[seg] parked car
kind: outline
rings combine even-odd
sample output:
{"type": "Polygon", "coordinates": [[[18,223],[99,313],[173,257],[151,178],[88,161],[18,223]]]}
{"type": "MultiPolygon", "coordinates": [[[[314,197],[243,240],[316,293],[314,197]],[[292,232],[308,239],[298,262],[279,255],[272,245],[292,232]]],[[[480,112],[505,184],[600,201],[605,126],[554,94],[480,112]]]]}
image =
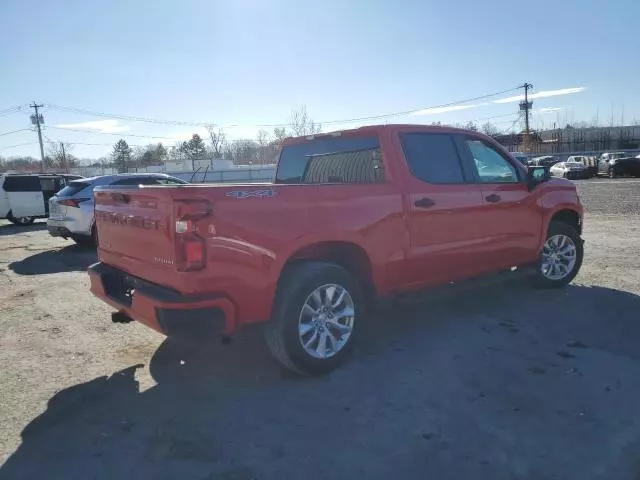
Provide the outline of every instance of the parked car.
{"type": "Polygon", "coordinates": [[[94,190],[100,262],[89,268],[91,292],[114,308],[113,322],[138,321],[168,336],[213,339],[249,324],[265,322],[265,337],[272,354],[286,367],[309,375],[333,370],[347,358],[366,323],[367,312],[374,299],[518,267],[530,272],[539,287],[563,287],[575,277],[582,262],[582,207],[572,181],[548,178],[546,168],[528,168],[513,159],[496,141],[480,133],[445,127],[410,125],[378,125],[351,130],[284,140],[274,184],[180,186],[168,188],[149,186],[100,186],[94,190]]]}
{"type": "Polygon", "coordinates": [[[631,156],[624,152],[608,152],[601,154],[600,161],[604,161],[607,162],[613,159],[617,159],[629,157],[629,156],[631,156]]]}
{"type": "Polygon", "coordinates": [[[0,219],[5,218],[15,224],[20,225],[30,225],[38,218],[46,218],[49,212],[49,199],[69,182],[82,177],[76,175],[62,174],[2,174],[0,178],[0,219]]]}
{"type": "Polygon", "coordinates": [[[581,163],[586,166],[589,174],[589,178],[593,176],[597,175],[598,169],[598,161],[597,157],[593,156],[585,155],[576,155],[574,156],[569,156],[566,162],[576,162],[581,163]]]}
{"type": "Polygon", "coordinates": [[[532,159],[529,163],[530,166],[539,166],[550,167],[559,162],[559,158],[552,156],[539,156],[541,157],[536,157],[532,159]]]}
{"type": "Polygon", "coordinates": [[[189,182],[168,175],[157,173],[135,173],[131,174],[120,174],[101,176],[72,181],[56,195],[49,200],[49,218],[47,224],[50,235],[57,237],[70,238],[77,243],[83,245],[95,245],[97,241],[94,218],[94,208],[93,189],[98,186],[112,185],[116,186],[135,185],[181,185],[189,182]]]}
{"type": "Polygon", "coordinates": [[[589,178],[590,174],[588,168],[582,163],[577,162],[573,161],[569,161],[565,162],[561,162],[557,163],[550,167],[550,175],[560,177],[571,179],[580,179],[589,178]]]}
{"type": "Polygon", "coordinates": [[[526,154],[519,152],[510,152],[511,155],[517,160],[524,165],[528,165],[528,157],[526,154]]]}
{"type": "Polygon", "coordinates": [[[627,175],[636,177],[640,177],[640,159],[636,157],[632,157],[620,152],[613,154],[603,154],[598,165],[598,174],[608,176],[611,178],[627,175]]]}

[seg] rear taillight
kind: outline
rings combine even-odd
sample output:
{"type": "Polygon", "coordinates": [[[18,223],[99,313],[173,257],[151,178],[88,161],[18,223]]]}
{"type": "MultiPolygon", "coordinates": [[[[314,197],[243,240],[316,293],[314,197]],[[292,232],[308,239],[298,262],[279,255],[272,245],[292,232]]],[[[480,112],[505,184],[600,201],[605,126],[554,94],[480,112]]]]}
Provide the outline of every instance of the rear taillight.
{"type": "Polygon", "coordinates": [[[78,208],[80,203],[90,200],[89,198],[79,198],[75,199],[69,199],[59,200],[58,203],[60,205],[73,207],[78,208]]]}
{"type": "Polygon", "coordinates": [[[211,204],[205,200],[178,200],[175,204],[175,229],[174,229],[176,253],[176,264],[179,271],[188,271],[199,270],[205,267],[206,263],[206,243],[204,238],[198,228],[197,222],[203,218],[208,217],[212,212],[211,204]]]}

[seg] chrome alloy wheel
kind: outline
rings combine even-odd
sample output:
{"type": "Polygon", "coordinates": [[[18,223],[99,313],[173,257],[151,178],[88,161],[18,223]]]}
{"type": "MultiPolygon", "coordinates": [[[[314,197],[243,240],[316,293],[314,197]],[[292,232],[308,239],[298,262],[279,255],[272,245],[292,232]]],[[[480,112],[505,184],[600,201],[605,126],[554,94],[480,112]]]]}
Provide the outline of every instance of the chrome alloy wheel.
{"type": "Polygon", "coordinates": [[[561,234],[549,237],[544,245],[542,254],[541,271],[542,275],[547,279],[556,281],[561,280],[568,276],[574,269],[576,262],[577,249],[572,239],[568,236],[561,234]]]}
{"type": "Polygon", "coordinates": [[[298,325],[299,339],[305,351],[314,358],[323,359],[330,358],[341,350],[348,342],[354,327],[355,309],[352,297],[344,287],[336,284],[327,284],[315,289],[307,298],[300,313],[298,325]]]}

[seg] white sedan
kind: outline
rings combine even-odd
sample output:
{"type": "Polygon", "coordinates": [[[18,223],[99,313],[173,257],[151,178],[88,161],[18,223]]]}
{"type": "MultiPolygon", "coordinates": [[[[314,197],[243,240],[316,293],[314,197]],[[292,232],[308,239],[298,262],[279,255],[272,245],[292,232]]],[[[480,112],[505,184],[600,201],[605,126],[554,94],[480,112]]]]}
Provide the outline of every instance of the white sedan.
{"type": "Polygon", "coordinates": [[[570,179],[589,178],[590,174],[588,169],[583,163],[575,162],[560,162],[550,167],[550,174],[553,176],[566,178],[570,179]]]}

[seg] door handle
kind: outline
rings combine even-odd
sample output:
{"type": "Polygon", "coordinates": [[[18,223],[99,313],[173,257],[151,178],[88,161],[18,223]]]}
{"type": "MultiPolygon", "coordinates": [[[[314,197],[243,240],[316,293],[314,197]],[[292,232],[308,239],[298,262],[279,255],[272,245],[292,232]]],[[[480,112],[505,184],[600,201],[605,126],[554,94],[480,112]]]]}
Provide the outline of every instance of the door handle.
{"type": "Polygon", "coordinates": [[[435,205],[435,201],[429,198],[425,197],[415,201],[414,204],[416,207],[425,208],[429,208],[435,205]]]}
{"type": "Polygon", "coordinates": [[[490,203],[496,203],[500,201],[501,199],[501,197],[499,195],[495,194],[491,194],[486,197],[485,200],[490,203]]]}

